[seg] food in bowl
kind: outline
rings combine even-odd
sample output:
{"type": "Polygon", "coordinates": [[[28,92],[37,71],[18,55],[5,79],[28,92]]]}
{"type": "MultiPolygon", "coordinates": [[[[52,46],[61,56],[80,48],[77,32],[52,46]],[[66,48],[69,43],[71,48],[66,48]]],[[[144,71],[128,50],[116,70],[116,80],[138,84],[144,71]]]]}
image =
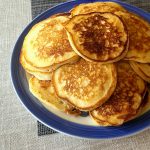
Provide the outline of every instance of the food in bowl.
{"type": "Polygon", "coordinates": [[[77,117],[82,115],[82,111],[89,112],[92,121],[96,124],[102,126],[119,126],[126,122],[135,118],[144,112],[144,109],[148,110],[149,104],[148,79],[144,77],[150,74],[143,68],[145,76],[141,75],[132,64],[132,62],[138,64],[143,63],[147,67],[150,62],[150,47],[149,43],[150,35],[150,24],[139,16],[127,11],[127,10],[118,4],[113,2],[97,2],[95,3],[82,4],[74,8],[68,13],[57,14],[34,25],[26,36],[24,40],[20,56],[20,62],[26,72],[30,74],[29,81],[29,89],[32,94],[44,104],[48,105],[68,114],[73,115],[77,117]]]}

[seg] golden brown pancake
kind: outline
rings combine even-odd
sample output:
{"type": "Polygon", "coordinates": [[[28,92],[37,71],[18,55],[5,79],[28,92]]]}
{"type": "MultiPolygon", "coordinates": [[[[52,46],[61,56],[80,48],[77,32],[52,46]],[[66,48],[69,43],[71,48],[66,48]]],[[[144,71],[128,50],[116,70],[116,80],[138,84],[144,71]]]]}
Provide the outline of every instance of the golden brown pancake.
{"type": "Polygon", "coordinates": [[[59,97],[65,100],[73,105],[77,108],[81,110],[88,111],[93,109],[104,103],[111,95],[113,92],[115,88],[117,79],[116,76],[116,70],[114,64],[107,64],[103,65],[99,63],[95,63],[86,61],[82,59],[76,63],[71,65],[69,64],[62,66],[55,71],[54,71],[52,79],[54,87],[58,96],[59,97]]]}
{"type": "Polygon", "coordinates": [[[54,88],[51,81],[43,81],[36,79],[38,78],[33,77],[29,79],[29,89],[32,94],[39,100],[40,100],[41,103],[45,105],[43,106],[49,106],[55,108],[59,110],[70,114],[79,115],[80,113],[80,111],[76,109],[71,105],[65,102],[61,99],[57,97],[55,93],[54,88]]]}
{"type": "Polygon", "coordinates": [[[110,97],[108,101],[107,101],[102,105],[94,110],[90,112],[91,117],[99,124],[103,126],[117,126],[122,124],[127,121],[136,116],[138,110],[142,102],[143,94],[145,93],[145,89],[146,87],[145,83],[132,69],[128,63],[124,62],[118,62],[117,65],[117,85],[115,90],[111,97],[110,97]]]}
{"type": "Polygon", "coordinates": [[[69,18],[68,14],[59,14],[42,21],[33,26],[32,28],[26,36],[23,43],[22,52],[24,57],[28,63],[32,66],[39,68],[45,68],[60,64],[68,63],[68,61],[72,63],[72,59],[76,59],[80,58],[76,54],[72,49],[68,40],[68,38],[65,30],[62,24],[69,20],[69,18]]]}
{"type": "Polygon", "coordinates": [[[117,11],[123,11],[127,12],[126,11],[122,6],[117,3],[113,2],[97,2],[93,3],[81,4],[75,7],[70,11],[72,15],[73,16],[81,14],[85,14],[93,12],[109,12],[113,13],[117,11]]]}
{"type": "Polygon", "coordinates": [[[131,60],[143,63],[150,63],[150,24],[142,18],[132,13],[127,13],[119,11],[114,13],[124,19],[125,22],[128,30],[129,36],[129,49],[127,54],[125,58],[125,59],[130,60],[131,60]]]}
{"type": "Polygon", "coordinates": [[[126,55],[128,48],[128,34],[125,26],[123,22],[115,15],[111,13],[89,13],[91,14],[87,14],[75,16],[71,19],[70,20],[65,27],[67,31],[69,40],[72,47],[75,52],[79,55],[85,59],[89,61],[95,61],[105,63],[115,62],[121,59],[126,55]]]}
{"type": "Polygon", "coordinates": [[[130,61],[130,64],[133,70],[144,80],[150,83],[150,64],[139,63],[134,61],[130,61]]]}

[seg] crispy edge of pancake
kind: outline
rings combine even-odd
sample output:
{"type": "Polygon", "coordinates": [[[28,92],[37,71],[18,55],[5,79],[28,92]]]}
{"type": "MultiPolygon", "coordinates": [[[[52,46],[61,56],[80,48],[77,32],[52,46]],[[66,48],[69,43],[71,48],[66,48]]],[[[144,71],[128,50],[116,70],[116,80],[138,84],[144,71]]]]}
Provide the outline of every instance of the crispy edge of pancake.
{"type": "Polygon", "coordinates": [[[31,72],[36,73],[36,72],[40,74],[44,73],[42,74],[47,73],[45,74],[51,73],[62,65],[70,63],[71,64],[76,62],[79,61],[80,57],[79,56],[75,56],[67,60],[60,63],[56,63],[51,66],[47,67],[35,67],[30,64],[24,57],[22,50],[20,54],[20,58],[19,60],[24,69],[30,73],[33,73],[31,72]]]}
{"type": "MultiPolygon", "coordinates": [[[[45,22],[45,21],[50,19],[54,19],[58,17],[62,17],[60,16],[64,17],[64,16],[68,17],[69,20],[70,16],[70,13],[59,13],[54,15],[53,15],[46,19],[36,24],[32,27],[28,33],[34,28],[37,26],[38,26],[39,23],[45,22]]],[[[25,57],[26,55],[25,49],[23,45],[25,44],[22,45],[22,50],[21,50],[24,56],[24,57],[28,63],[29,64],[34,67],[36,68],[45,69],[43,70],[47,69],[45,70],[52,71],[50,70],[49,70],[49,66],[39,67],[34,64],[30,60],[25,57]]],[[[72,57],[69,58],[65,60],[61,61],[57,63],[54,63],[50,66],[55,68],[55,65],[64,64],[65,64],[66,61],[66,64],[69,60],[73,59],[73,61],[76,57],[78,60],[79,56],[77,55],[75,54],[77,53],[74,53],[73,49],[70,53],[73,52],[74,54],[74,56],[72,53],[72,57]]],[[[58,21],[58,25],[59,23],[63,28],[63,21],[62,23],[58,21]]],[[[27,33],[26,37],[28,35],[27,33]]]]}
{"type": "MultiPolygon", "coordinates": [[[[87,11],[89,12],[84,12],[84,13],[78,10],[81,10],[82,7],[82,11],[85,7],[91,7],[92,4],[92,7],[95,6],[97,7],[97,5],[102,6],[106,5],[110,7],[111,4],[111,7],[115,8],[119,9],[118,8],[123,11],[126,11],[126,9],[119,4],[115,2],[95,2],[93,3],[83,3],[76,6],[69,11],[71,14],[71,16],[80,15],[78,14],[83,14],[94,12],[95,12],[95,10],[91,11],[93,10],[89,11],[91,12],[87,11]]],[[[99,12],[103,12],[105,11],[101,11],[99,12]]],[[[108,8],[107,12],[109,10],[108,8]]],[[[97,11],[98,13],[98,10],[97,11]]]]}
{"type": "Polygon", "coordinates": [[[50,18],[54,18],[60,16],[66,16],[71,17],[71,13],[69,12],[64,12],[62,13],[58,13],[51,16],[50,17],[50,18]]]}
{"type": "Polygon", "coordinates": [[[100,100],[95,104],[87,107],[83,107],[85,108],[77,106],[71,102],[68,98],[60,96],[58,91],[56,87],[55,75],[56,71],[57,71],[59,70],[55,70],[52,76],[52,80],[55,90],[56,93],[58,97],[62,99],[72,105],[76,108],[83,111],[90,111],[98,107],[103,104],[103,103],[107,101],[112,94],[116,87],[117,82],[117,78],[116,80],[117,76],[116,65],[114,64],[112,64],[113,68],[112,69],[112,74],[113,78],[112,76],[113,82],[112,80],[112,85],[107,92],[107,94],[100,100]]]}
{"type": "MultiPolygon", "coordinates": [[[[116,123],[109,121],[111,120],[104,121],[106,120],[101,120],[95,116],[93,112],[95,110],[91,111],[90,110],[90,115],[92,119],[93,120],[97,123],[96,124],[103,126],[117,126],[121,125],[126,122],[130,121],[136,118],[141,106],[142,102],[143,99],[147,88],[146,86],[146,82],[145,84],[144,79],[143,81],[144,89],[140,92],[142,92],[141,95],[141,102],[137,109],[134,111],[137,111],[133,114],[126,114],[126,117],[121,119],[120,116],[119,119],[121,120],[118,120],[118,116],[119,116],[117,113],[117,116],[114,116],[119,122],[115,124],[116,123]]],[[[125,63],[127,61],[121,61],[125,63]]],[[[123,117],[125,114],[122,114],[123,117]]],[[[140,76],[139,78],[141,81],[142,79],[140,79],[140,76]]],[[[128,65],[130,66],[129,63],[128,65]]],[[[132,71],[132,68],[131,69],[132,71]]],[[[105,106],[105,103],[104,104],[105,106]]]]}
{"type": "Polygon", "coordinates": [[[118,125],[111,123],[110,123],[107,121],[97,119],[91,112],[89,113],[92,120],[93,121],[97,124],[95,125],[107,127],[108,126],[118,126],[118,125]]]}
{"type": "MultiPolygon", "coordinates": [[[[101,126],[106,126],[106,127],[111,125],[109,123],[98,119],[93,116],[92,113],[89,113],[90,116],[92,120],[96,125],[101,126]]],[[[115,126],[114,124],[113,126],[115,126]]]]}
{"type": "MultiPolygon", "coordinates": [[[[146,74],[142,68],[142,65],[144,64],[139,64],[138,62],[130,61],[129,60],[130,64],[130,65],[137,75],[138,75],[144,80],[149,83],[150,83],[150,73],[149,76],[146,74]]],[[[143,67],[144,67],[144,66],[143,65],[143,67]]],[[[150,66],[149,67],[150,69],[150,66]]]]}
{"type": "Polygon", "coordinates": [[[35,97],[46,107],[51,107],[63,112],[67,114],[69,114],[77,116],[81,114],[80,110],[76,109],[71,105],[65,102],[56,95],[53,85],[49,85],[53,83],[51,81],[41,81],[35,77],[29,77],[28,81],[29,87],[30,92],[32,93],[34,97],[35,97]],[[39,87],[42,85],[42,83],[40,84],[39,82],[43,82],[43,83],[43,87],[39,87]],[[51,95],[51,98],[45,96],[48,96],[49,93],[49,96],[51,95]],[[50,93],[50,91],[51,91],[51,92],[53,93],[50,93]],[[55,101],[55,102],[53,101],[54,99],[55,101]],[[47,95],[44,94],[46,94],[47,92],[47,95]],[[53,92],[52,91],[51,90],[53,90],[53,92]],[[45,82],[45,85],[44,83],[45,82]]]}
{"type": "MultiPolygon", "coordinates": [[[[70,42],[70,43],[74,50],[79,56],[88,61],[92,62],[96,62],[104,64],[117,62],[118,61],[124,58],[126,55],[128,51],[129,44],[129,40],[127,40],[127,42],[125,46],[126,48],[125,49],[121,54],[121,55],[112,60],[107,61],[103,62],[101,60],[101,62],[97,60],[91,59],[90,57],[90,59],[86,56],[80,53],[76,48],[73,43],[73,42],[70,42]]],[[[73,39],[71,35],[67,32],[67,34],[69,38],[70,39],[72,40],[70,41],[73,41],[73,39]]]]}
{"type": "MultiPolygon", "coordinates": [[[[93,62],[97,62],[105,64],[108,63],[113,63],[118,61],[124,58],[126,55],[128,51],[129,45],[129,37],[127,28],[123,19],[118,16],[114,14],[113,15],[118,17],[121,21],[124,27],[124,29],[126,33],[127,39],[124,46],[124,50],[122,50],[121,54],[118,56],[116,58],[104,61],[102,61],[90,58],[84,54],[80,52],[77,48],[76,44],[75,44],[76,42],[74,41],[72,33],[69,32],[66,27],[71,20],[72,19],[74,18],[71,18],[69,22],[65,23],[64,26],[66,30],[69,41],[71,46],[76,53],[83,58],[88,61],[93,62]]],[[[100,14],[108,13],[113,14],[109,12],[105,12],[100,14]]],[[[93,12],[93,13],[97,13],[98,12],[93,12]]],[[[86,16],[86,14],[81,14],[84,15],[86,16]]],[[[92,13],[88,13],[91,14],[92,14],[92,13]]],[[[76,17],[75,15],[74,17],[76,17]]]]}

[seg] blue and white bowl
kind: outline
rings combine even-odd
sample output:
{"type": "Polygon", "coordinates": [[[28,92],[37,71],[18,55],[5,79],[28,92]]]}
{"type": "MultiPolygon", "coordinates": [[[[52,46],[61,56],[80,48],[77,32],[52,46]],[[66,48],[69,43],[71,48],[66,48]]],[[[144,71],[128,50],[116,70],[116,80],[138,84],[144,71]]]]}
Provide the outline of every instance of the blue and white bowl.
{"type": "MultiPolygon", "coordinates": [[[[51,108],[46,109],[29,91],[28,84],[27,82],[25,73],[19,62],[19,57],[22,45],[24,38],[33,25],[45,19],[54,14],[62,12],[66,12],[73,8],[74,6],[84,2],[84,3],[91,2],[90,0],[76,0],[72,1],[66,2],[49,9],[34,19],[24,30],[19,37],[16,43],[12,54],[11,65],[11,71],[12,81],[16,92],[24,106],[41,122],[51,128],[57,131],[62,132],[69,135],[85,138],[106,139],[114,138],[118,138],[131,135],[139,132],[145,129],[150,127],[150,112],[148,112],[142,116],[129,122],[124,124],[124,125],[117,127],[105,127],[95,126],[89,117],[76,117],[70,116],[51,108]]],[[[136,7],[116,0],[111,0],[120,4],[128,10],[135,13],[139,15],[145,19],[150,22],[150,14],[136,7]]],[[[100,0],[103,1],[107,1],[105,0],[100,0]]]]}

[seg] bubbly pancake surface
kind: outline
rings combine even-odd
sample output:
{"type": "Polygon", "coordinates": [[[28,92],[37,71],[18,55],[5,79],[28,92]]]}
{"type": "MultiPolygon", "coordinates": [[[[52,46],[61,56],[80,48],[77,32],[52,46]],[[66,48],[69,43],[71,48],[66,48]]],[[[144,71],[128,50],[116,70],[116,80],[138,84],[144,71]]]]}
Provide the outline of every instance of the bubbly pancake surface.
{"type": "Polygon", "coordinates": [[[55,71],[53,75],[52,79],[54,86],[55,89],[58,96],[69,102],[81,110],[85,110],[86,111],[91,110],[97,107],[108,99],[113,92],[115,88],[116,84],[116,70],[114,65],[113,64],[109,64],[103,65],[99,63],[95,63],[86,61],[82,58],[80,61],[74,64],[70,65],[66,65],[62,66],[55,71]]]}
{"type": "Polygon", "coordinates": [[[150,63],[147,64],[135,62],[136,61],[130,61],[130,64],[133,70],[144,80],[150,83],[150,63]]]}
{"type": "Polygon", "coordinates": [[[48,67],[52,65],[57,64],[64,62],[69,59],[73,58],[75,55],[78,59],[78,57],[74,51],[72,49],[69,43],[66,32],[62,24],[63,23],[69,20],[69,18],[67,14],[59,14],[61,15],[54,16],[47,19],[38,23],[34,26],[32,28],[29,32],[25,38],[22,49],[23,54],[28,63],[29,63],[33,66],[38,67],[48,67]]]}
{"type": "Polygon", "coordinates": [[[82,57],[87,60],[92,61],[96,61],[105,63],[106,62],[113,62],[117,61],[123,57],[124,57],[127,52],[128,48],[128,34],[125,26],[123,22],[115,15],[111,13],[89,13],[91,14],[87,14],[75,16],[67,23],[65,27],[67,31],[69,40],[72,47],[75,52],[82,57]]]}
{"type": "Polygon", "coordinates": [[[117,79],[117,83],[116,88],[114,92],[108,101],[107,101],[102,105],[94,110],[90,113],[93,119],[98,123],[103,126],[115,126],[120,125],[134,117],[135,117],[140,106],[142,101],[143,95],[145,91],[146,86],[144,81],[134,72],[128,63],[124,62],[119,62],[117,65],[117,72],[118,70],[117,79]]]}
{"type": "Polygon", "coordinates": [[[78,15],[81,14],[85,14],[93,12],[109,12],[113,13],[117,11],[125,11],[126,13],[126,10],[120,5],[114,2],[94,2],[96,3],[81,4],[73,8],[71,11],[72,16],[78,15]]]}
{"type": "Polygon", "coordinates": [[[132,60],[143,63],[150,63],[150,23],[147,22],[142,18],[136,15],[131,13],[127,13],[119,11],[114,13],[124,19],[125,22],[128,30],[129,36],[129,49],[127,55],[126,54],[125,59],[130,60],[132,60]]]}
{"type": "Polygon", "coordinates": [[[52,76],[52,73],[42,72],[40,72],[36,71],[38,72],[30,71],[26,70],[27,72],[35,77],[40,80],[51,80],[52,76]]]}
{"type": "Polygon", "coordinates": [[[38,78],[33,77],[29,79],[29,88],[30,92],[44,104],[48,106],[50,106],[59,110],[70,114],[74,114],[79,115],[80,113],[80,111],[76,109],[69,104],[68,104],[61,99],[56,96],[53,85],[51,81],[43,81],[36,79],[38,78]]]}

